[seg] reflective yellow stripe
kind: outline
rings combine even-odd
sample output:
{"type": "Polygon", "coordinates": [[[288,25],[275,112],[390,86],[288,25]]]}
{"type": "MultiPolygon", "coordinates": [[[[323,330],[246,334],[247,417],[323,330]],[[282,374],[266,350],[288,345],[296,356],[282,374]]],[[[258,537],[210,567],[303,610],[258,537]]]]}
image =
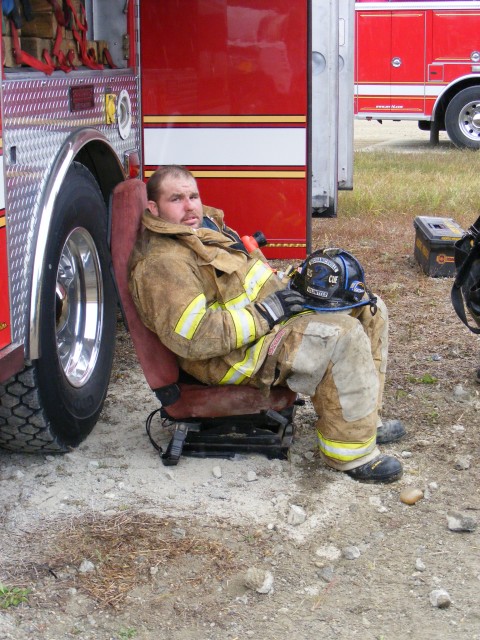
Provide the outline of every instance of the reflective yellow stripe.
{"type": "Polygon", "coordinates": [[[245,292],[235,298],[226,302],[223,306],[227,309],[231,310],[238,309],[242,309],[250,303],[250,300],[245,292]]]}
{"type": "Polygon", "coordinates": [[[209,309],[221,308],[231,311],[243,309],[258,297],[259,292],[265,283],[272,275],[272,270],[260,260],[257,260],[247,274],[243,285],[245,292],[223,303],[216,301],[209,306],[209,309]]]}
{"type": "Polygon", "coordinates": [[[229,385],[238,385],[242,383],[242,381],[246,379],[246,376],[239,371],[232,367],[225,375],[223,379],[219,381],[219,384],[229,385]]]}
{"type": "Polygon", "coordinates": [[[219,384],[239,384],[247,378],[251,377],[256,370],[262,347],[265,340],[265,335],[247,350],[246,350],[244,359],[231,367],[220,381],[219,384]]]}
{"type": "Polygon", "coordinates": [[[251,302],[254,301],[267,280],[272,276],[273,272],[267,265],[260,260],[257,260],[247,274],[244,285],[245,290],[251,302]]]}
{"type": "Polygon", "coordinates": [[[364,456],[373,451],[376,445],[376,434],[366,442],[362,443],[342,442],[330,440],[323,437],[321,433],[317,431],[319,447],[323,454],[331,458],[342,462],[346,462],[354,460],[364,456]]]}
{"type": "Polygon", "coordinates": [[[254,320],[250,312],[244,309],[232,310],[228,309],[229,312],[232,318],[236,332],[236,348],[252,343],[256,337],[255,324],[254,320]]]}
{"type": "MultiPolygon", "coordinates": [[[[209,305],[208,310],[225,309],[230,312],[236,331],[236,348],[250,343],[256,338],[255,325],[252,315],[247,311],[243,311],[246,306],[257,298],[259,292],[265,283],[272,275],[272,270],[260,260],[257,260],[247,274],[243,285],[245,292],[224,303],[216,301],[209,305]]],[[[206,312],[206,297],[202,293],[188,305],[175,327],[175,332],[188,339],[192,338],[198,326],[206,312]]]]}
{"type": "Polygon", "coordinates": [[[200,294],[189,304],[180,318],[175,328],[176,333],[190,340],[193,336],[199,324],[205,315],[206,311],[206,299],[204,294],[200,294]]]}
{"type": "Polygon", "coordinates": [[[271,268],[266,265],[261,260],[257,260],[250,269],[247,274],[244,281],[243,286],[246,293],[240,295],[224,304],[228,308],[242,308],[251,302],[256,300],[260,291],[266,282],[273,274],[271,268]]]}

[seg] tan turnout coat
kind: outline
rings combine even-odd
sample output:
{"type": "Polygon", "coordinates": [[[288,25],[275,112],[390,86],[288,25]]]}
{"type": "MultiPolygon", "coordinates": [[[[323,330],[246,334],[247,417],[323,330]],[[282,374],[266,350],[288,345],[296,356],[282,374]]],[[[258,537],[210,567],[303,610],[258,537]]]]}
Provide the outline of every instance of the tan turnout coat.
{"type": "MultiPolygon", "coordinates": [[[[204,214],[214,221],[220,231],[203,228],[196,230],[184,225],[169,223],[145,211],[142,218],[144,230],[135,247],[130,260],[130,287],[133,298],[142,320],[178,358],[180,368],[206,384],[249,384],[264,361],[269,346],[275,336],[277,328],[270,330],[267,322],[257,310],[254,303],[285,287],[268,265],[260,250],[248,255],[239,245],[238,236],[224,225],[222,210],[204,206],[204,214]]],[[[272,379],[263,381],[268,387],[272,379]]]]}

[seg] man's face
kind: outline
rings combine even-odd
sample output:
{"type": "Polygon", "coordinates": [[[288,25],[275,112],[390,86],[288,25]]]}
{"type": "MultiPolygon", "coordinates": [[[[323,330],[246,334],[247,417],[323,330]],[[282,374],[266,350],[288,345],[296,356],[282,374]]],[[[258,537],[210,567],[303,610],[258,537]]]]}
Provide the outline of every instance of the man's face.
{"type": "Polygon", "coordinates": [[[167,176],[163,182],[161,191],[156,203],[151,200],[148,202],[151,213],[166,221],[176,224],[183,224],[197,230],[201,226],[203,218],[203,211],[202,204],[196,183],[194,179],[189,177],[175,177],[167,176]]]}

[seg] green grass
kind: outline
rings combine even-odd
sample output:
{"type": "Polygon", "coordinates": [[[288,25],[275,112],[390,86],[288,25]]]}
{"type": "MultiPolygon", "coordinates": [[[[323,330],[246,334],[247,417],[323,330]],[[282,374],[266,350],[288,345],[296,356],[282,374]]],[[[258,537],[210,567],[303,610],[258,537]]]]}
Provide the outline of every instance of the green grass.
{"type": "Polygon", "coordinates": [[[480,213],[480,154],[457,150],[449,150],[443,154],[432,148],[432,152],[416,153],[366,152],[359,151],[355,152],[354,171],[354,191],[339,192],[339,215],[347,217],[356,217],[376,219],[403,216],[411,218],[422,215],[454,218],[459,224],[467,226],[477,218],[480,213]]]}
{"type": "Polygon", "coordinates": [[[0,583],[0,609],[7,609],[11,607],[17,606],[21,603],[27,602],[30,591],[28,588],[12,587],[7,586],[0,583]]]}

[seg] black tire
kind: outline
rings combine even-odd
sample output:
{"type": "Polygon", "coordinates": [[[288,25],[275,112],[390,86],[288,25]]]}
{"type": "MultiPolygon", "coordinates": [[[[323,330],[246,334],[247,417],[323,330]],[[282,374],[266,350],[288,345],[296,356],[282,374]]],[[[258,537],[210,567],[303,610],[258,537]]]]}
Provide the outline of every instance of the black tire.
{"type": "Polygon", "coordinates": [[[98,186],[91,173],[82,164],[74,163],[70,169],[56,201],[46,250],[44,277],[41,287],[41,305],[39,325],[40,359],[0,386],[0,446],[10,450],[26,452],[59,452],[68,450],[82,442],[94,427],[102,408],[108,387],[114,350],[116,317],[116,298],[110,272],[110,261],[106,238],[107,216],[106,206],[98,186]]]}
{"type": "Polygon", "coordinates": [[[457,147],[466,149],[475,150],[480,149],[480,87],[474,86],[465,89],[461,91],[452,99],[448,105],[445,116],[445,125],[447,133],[450,139],[457,147]]]}

